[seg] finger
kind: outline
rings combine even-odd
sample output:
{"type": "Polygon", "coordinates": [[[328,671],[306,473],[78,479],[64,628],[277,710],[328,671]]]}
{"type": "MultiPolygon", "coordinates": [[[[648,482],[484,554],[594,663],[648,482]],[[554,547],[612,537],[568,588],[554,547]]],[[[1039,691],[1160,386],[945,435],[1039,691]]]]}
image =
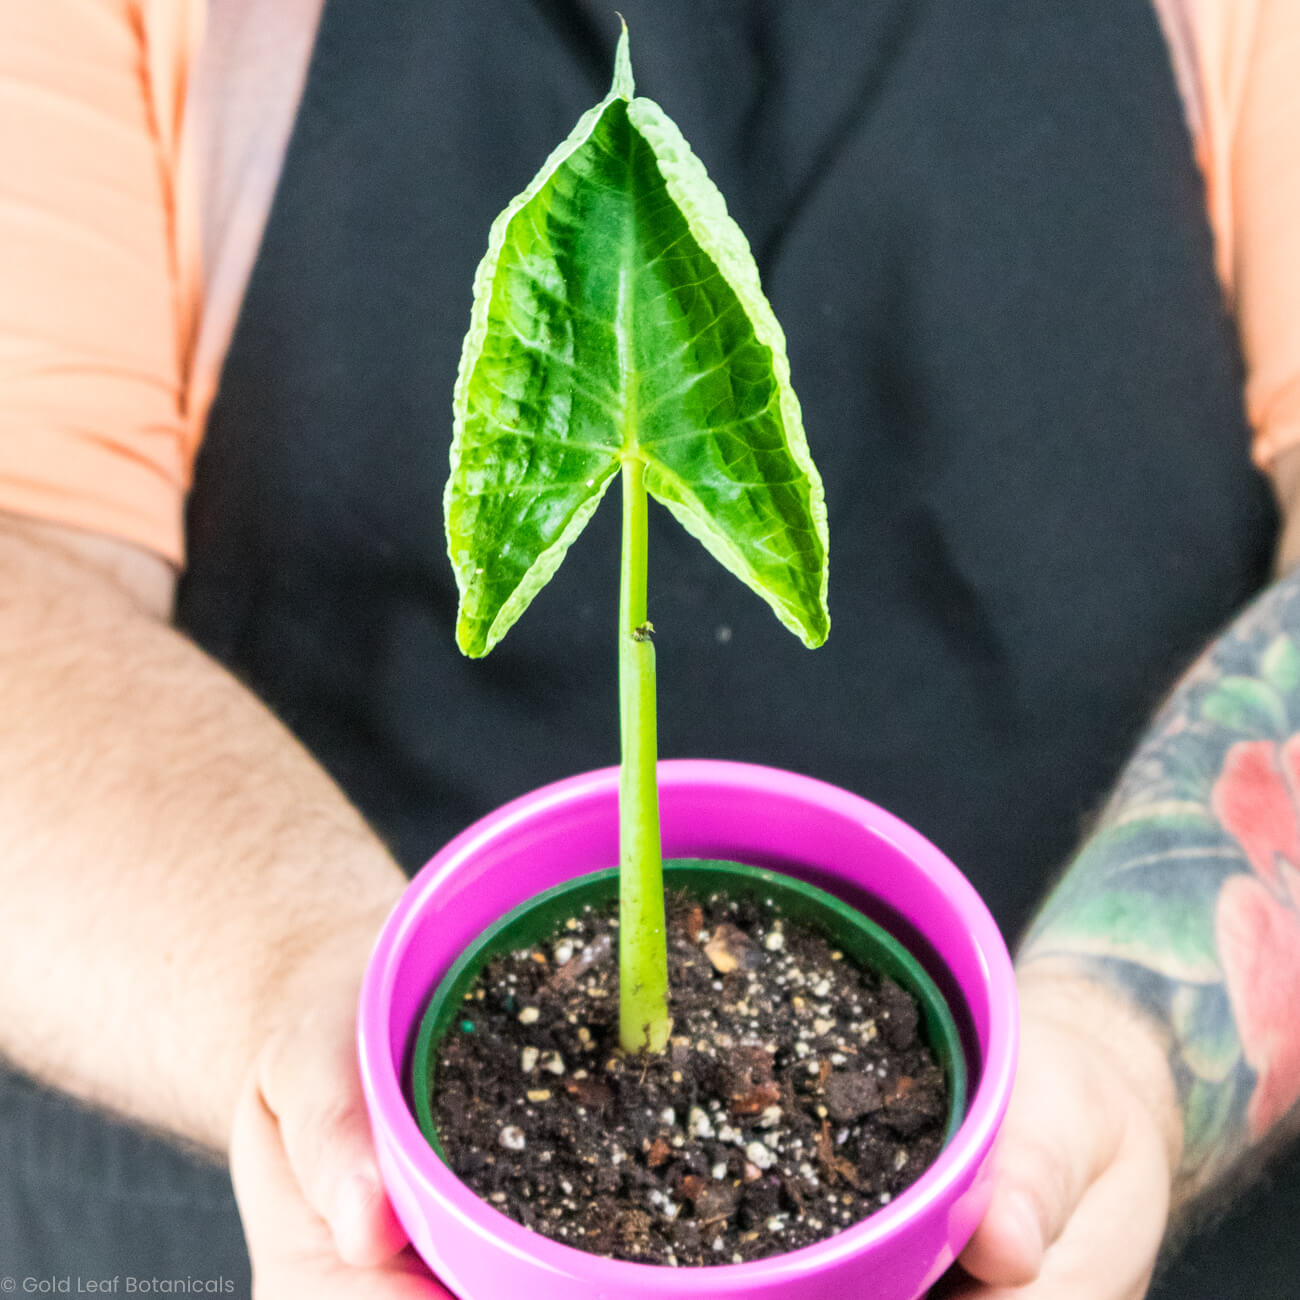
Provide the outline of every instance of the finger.
{"type": "Polygon", "coordinates": [[[1168,1208],[1167,1181],[1163,1151],[1158,1139],[1148,1144],[1136,1133],[1126,1137],[1121,1155],[1088,1189],[1064,1232],[1045,1252],[1040,1273],[1032,1283],[1023,1287],[1008,1283],[989,1286],[973,1282],[945,1294],[948,1300],[1139,1300],[1146,1295],[1164,1232],[1168,1208]]]}
{"type": "Polygon", "coordinates": [[[291,1265],[300,1257],[310,1260],[334,1249],[329,1227],[306,1203],[288,1164],[275,1117],[269,1112],[254,1082],[246,1086],[239,1102],[230,1145],[230,1171],[250,1256],[254,1261],[281,1260],[291,1265]]]}
{"type": "Polygon", "coordinates": [[[258,1078],[263,1099],[276,1119],[291,1169],[303,1196],[330,1228],[337,1251],[346,1262],[362,1266],[377,1264],[401,1249],[408,1240],[383,1190],[357,1066],[353,1036],[354,1003],[350,995],[341,996],[304,1020],[259,1060],[258,1078]]]}
{"type": "Polygon", "coordinates": [[[306,1203],[290,1166],[277,1123],[254,1085],[248,1086],[241,1100],[231,1145],[230,1167],[254,1275],[257,1300],[282,1300],[310,1294],[314,1300],[453,1300],[409,1249],[372,1268],[355,1268],[339,1258],[330,1228],[306,1203]]]}
{"type": "Polygon", "coordinates": [[[1024,1285],[1038,1276],[1048,1250],[1060,1237],[1092,1183],[1116,1155],[1122,1124],[1098,1101],[1096,1092],[1086,1086],[1085,1072],[1062,1069],[1061,1062],[1073,1059],[1068,1045],[1053,1032],[1041,1030],[1027,1038],[1016,1085],[994,1158],[994,1192],[987,1214],[960,1258],[964,1268],[980,1281],[1005,1286],[1024,1285]]]}
{"type": "Polygon", "coordinates": [[[1144,1153],[1135,1150],[1118,1159],[1092,1187],[1064,1234],[1047,1253],[1035,1300],[1140,1300],[1146,1293],[1167,1220],[1167,1181],[1162,1152],[1157,1146],[1144,1153]]]}
{"type": "Polygon", "coordinates": [[[1037,1214],[1027,1200],[1018,1192],[1003,1192],[998,1188],[988,1212],[960,1256],[961,1265],[974,1277],[990,1282],[1016,1286],[1032,1282],[1040,1272],[1045,1252],[1045,1245],[1037,1214]]]}

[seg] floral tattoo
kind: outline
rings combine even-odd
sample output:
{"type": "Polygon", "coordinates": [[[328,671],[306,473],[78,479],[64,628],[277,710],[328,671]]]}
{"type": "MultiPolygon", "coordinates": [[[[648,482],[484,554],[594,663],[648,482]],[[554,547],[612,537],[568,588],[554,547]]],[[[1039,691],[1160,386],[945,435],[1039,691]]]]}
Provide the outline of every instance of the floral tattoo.
{"type": "Polygon", "coordinates": [[[1292,573],[1250,606],[1180,682],[1126,771],[1096,829],[1030,929],[1020,961],[1069,956],[1130,997],[1165,1028],[1183,1118],[1184,1146],[1179,1182],[1185,1198],[1206,1187],[1277,1131],[1300,1099],[1300,573],[1292,573]]]}

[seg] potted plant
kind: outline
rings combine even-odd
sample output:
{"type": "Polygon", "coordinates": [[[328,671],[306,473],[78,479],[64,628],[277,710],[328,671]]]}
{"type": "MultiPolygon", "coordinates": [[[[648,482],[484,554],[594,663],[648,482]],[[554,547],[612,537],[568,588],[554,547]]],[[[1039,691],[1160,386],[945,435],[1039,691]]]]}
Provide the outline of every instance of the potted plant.
{"type": "MultiPolygon", "coordinates": [[[[363,988],[358,1028],[362,1076],[389,1195],[415,1246],[443,1280],[466,1300],[527,1288],[531,1295],[827,1297],[868,1274],[880,1300],[912,1300],[950,1263],[985,1208],[987,1154],[1010,1091],[1015,1041],[1014,986],[1004,945],[972,888],[932,846],[884,811],[819,781],[743,764],[656,761],[653,628],[646,607],[646,512],[652,495],[812,647],[826,638],[826,527],[821,485],[807,450],[779,327],[765,299],[745,240],[675,126],[652,101],[635,98],[625,29],[612,87],[494,224],[480,271],[456,389],[452,469],[446,496],[449,547],[462,597],[456,637],[467,654],[487,654],[546,583],[615,477],[622,479],[624,510],[619,636],[622,767],[563,781],[510,804],[456,838],[418,875],[381,934],[363,988]],[[706,1198],[786,1196],[797,1223],[833,1233],[779,1254],[780,1240],[759,1242],[747,1263],[717,1234],[702,1268],[664,1268],[591,1254],[522,1226],[476,1195],[443,1163],[427,1080],[436,1055],[447,1073],[489,1004],[527,1026],[537,1021],[548,999],[569,1059],[501,1032],[519,1054],[519,1113],[553,1124],[555,1087],[532,1087],[540,1068],[564,1079],[582,1126],[599,1127],[612,1087],[633,1065],[656,1098],[674,1095],[693,1051],[710,1055],[732,1110],[668,1105],[608,1160],[675,1169],[673,1187],[697,1209],[685,1235],[698,1247],[706,1198]],[[904,998],[884,1036],[914,1050],[901,1025],[923,1019],[940,1062],[871,1073],[879,1030],[859,985],[784,966],[786,1019],[814,1024],[788,1045],[738,1046],[730,1032],[705,1040],[673,1032],[662,856],[744,863],[745,867],[675,868],[683,895],[673,951],[745,1018],[760,976],[747,974],[813,914],[832,928],[829,940],[800,939],[832,963],[854,956],[884,967],[883,998],[904,998]],[[879,1193],[865,1219],[866,1190],[836,1145],[943,1074],[949,1087],[946,1147],[898,1199],[879,1193]],[[597,947],[544,938],[545,923],[584,929],[612,891],[619,903],[601,938],[618,933],[617,1015],[606,1044],[572,1010],[564,975],[600,964],[597,947]],[[740,1148],[712,1166],[688,1163],[683,1128],[719,1141],[719,1124],[744,1113],[724,1139],[740,1148]],[[482,981],[512,951],[541,942],[521,958],[549,967],[544,987],[526,965],[489,993],[482,981]],[[765,1175],[778,1151],[805,1151],[807,1176],[786,1184],[765,1175]],[[802,1137],[764,1132],[798,1109],[813,1128],[802,1137]],[[757,933],[746,935],[728,919],[741,899],[757,933]],[[804,1206],[814,1188],[832,1208],[804,1206]],[[517,1007],[514,989],[540,990],[517,1007]]],[[[527,1135],[502,1121],[476,1166],[494,1177],[527,1135]]],[[[771,1214],[769,1233],[783,1233],[791,1213],[771,1214]]],[[[514,1213],[532,1223],[541,1207],[523,1203],[514,1213]]],[[[600,1151],[582,1157],[599,1175],[600,1151]]]]}

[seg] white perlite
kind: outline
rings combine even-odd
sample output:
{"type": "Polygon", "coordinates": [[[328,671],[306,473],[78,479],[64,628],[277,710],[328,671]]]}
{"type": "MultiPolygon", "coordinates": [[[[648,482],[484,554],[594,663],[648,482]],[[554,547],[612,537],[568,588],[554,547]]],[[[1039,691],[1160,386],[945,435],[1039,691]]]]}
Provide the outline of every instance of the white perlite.
{"type": "Polygon", "coordinates": [[[526,1145],[525,1135],[519,1127],[511,1125],[503,1128],[500,1132],[498,1138],[499,1145],[504,1149],[512,1151],[522,1151],[526,1145]]]}
{"type": "Polygon", "coordinates": [[[688,1118],[689,1131],[695,1136],[702,1138],[714,1138],[715,1130],[711,1120],[706,1111],[698,1106],[690,1107],[688,1118]]]}

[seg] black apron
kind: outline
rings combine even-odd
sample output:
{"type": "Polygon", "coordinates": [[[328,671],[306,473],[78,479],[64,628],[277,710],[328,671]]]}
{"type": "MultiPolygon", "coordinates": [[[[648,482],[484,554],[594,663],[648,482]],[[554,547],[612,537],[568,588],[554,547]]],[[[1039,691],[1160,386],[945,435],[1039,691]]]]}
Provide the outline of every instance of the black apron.
{"type": "MultiPolygon", "coordinates": [[[[1265,577],[1275,530],[1268,490],[1250,465],[1237,344],[1216,283],[1204,201],[1163,40],[1147,0],[623,0],[639,88],[676,118],[749,236],[788,344],[812,451],[826,481],[831,534],[831,640],[810,654],[660,510],[652,518],[650,600],[659,657],[661,753],[748,759],[798,769],[848,786],[908,818],[959,862],[1012,935],[1067,854],[1170,682],[1265,577]]],[[[607,503],[515,631],[484,662],[462,660],[452,642],[455,590],[443,549],[440,498],[450,438],[450,393],[488,224],[610,82],[616,16],[595,0],[328,0],[291,147],[202,449],[189,515],[190,563],[180,591],[178,623],[264,697],[320,758],[410,870],[492,805],[555,777],[616,761],[617,506],[607,503]]],[[[148,1194],[156,1152],[128,1173],[148,1194]]]]}

